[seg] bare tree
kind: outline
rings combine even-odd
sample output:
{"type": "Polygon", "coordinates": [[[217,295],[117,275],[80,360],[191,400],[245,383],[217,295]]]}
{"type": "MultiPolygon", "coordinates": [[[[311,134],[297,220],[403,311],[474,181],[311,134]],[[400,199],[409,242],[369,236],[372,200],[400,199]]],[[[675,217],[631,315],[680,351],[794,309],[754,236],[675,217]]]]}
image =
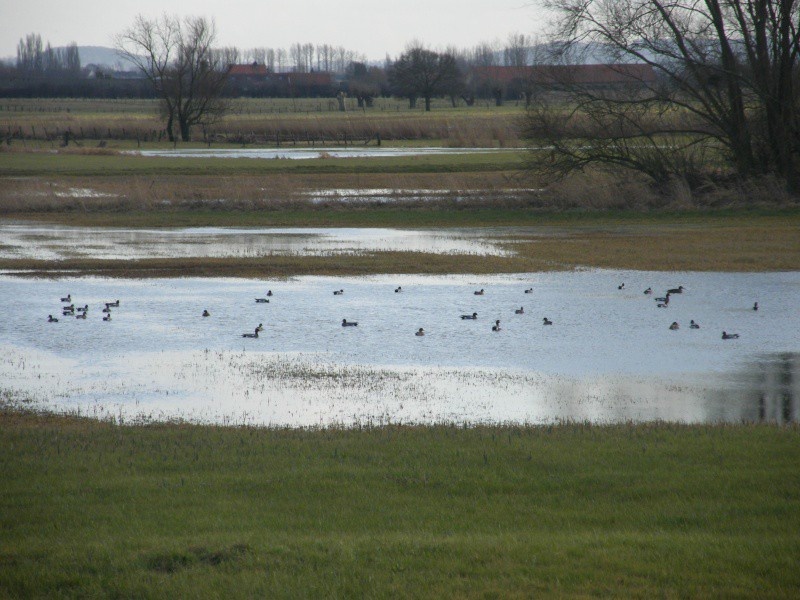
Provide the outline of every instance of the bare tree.
{"type": "Polygon", "coordinates": [[[434,96],[449,95],[457,95],[462,84],[461,75],[454,56],[447,53],[438,53],[417,45],[410,48],[394,62],[388,74],[389,80],[397,95],[408,98],[412,109],[415,105],[417,96],[425,99],[425,110],[430,112],[431,100],[434,96]]]}
{"type": "Polygon", "coordinates": [[[191,126],[213,122],[225,112],[227,106],[220,97],[227,77],[223,66],[219,64],[219,53],[212,52],[212,44],[215,38],[215,24],[202,17],[188,17],[181,19],[164,15],[158,19],[151,20],[139,15],[132,26],[116,37],[115,42],[116,49],[136,66],[152,84],[161,101],[162,111],[166,119],[166,130],[171,142],[175,140],[174,127],[176,120],[182,141],[189,141],[191,126]]]}
{"type": "MultiPolygon", "coordinates": [[[[641,81],[637,95],[613,94],[574,85],[568,88],[578,109],[560,117],[562,134],[573,124],[578,130],[594,123],[592,143],[559,141],[559,152],[576,166],[596,162],[627,162],[637,168],[643,153],[671,168],[669,160],[682,155],[682,165],[719,148],[734,172],[741,177],[773,173],[783,178],[792,192],[800,190],[800,17],[800,0],[582,0],[544,0],[544,6],[556,12],[558,27],[552,34],[561,44],[562,55],[588,44],[601,48],[620,63],[645,63],[659,76],[654,81],[641,81]],[[599,135],[604,130],[614,132],[612,136],[599,135]]],[[[539,106],[532,112],[531,130],[535,133],[547,130],[546,123],[555,124],[556,117],[548,119],[539,106]]]]}

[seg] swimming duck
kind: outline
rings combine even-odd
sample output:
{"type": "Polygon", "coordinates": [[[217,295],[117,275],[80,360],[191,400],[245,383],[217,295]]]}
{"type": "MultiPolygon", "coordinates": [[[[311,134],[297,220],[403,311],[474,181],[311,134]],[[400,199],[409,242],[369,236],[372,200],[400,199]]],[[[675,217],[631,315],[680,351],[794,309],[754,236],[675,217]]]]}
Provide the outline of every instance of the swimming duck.
{"type": "Polygon", "coordinates": [[[88,305],[83,306],[85,307],[78,307],[75,309],[79,312],[81,312],[86,313],[88,310],[88,305]]]}
{"type": "Polygon", "coordinates": [[[681,285],[676,288],[668,289],[667,294],[681,294],[684,290],[685,288],[681,285]]]}
{"type": "Polygon", "coordinates": [[[66,312],[74,312],[75,309],[74,304],[70,304],[70,305],[62,307],[62,310],[66,312]]]}
{"type": "Polygon", "coordinates": [[[106,302],[105,305],[108,308],[115,307],[119,307],[120,303],[120,302],[118,299],[113,302],[106,302]]]}
{"type": "Polygon", "coordinates": [[[500,320],[496,320],[495,325],[492,326],[492,331],[497,332],[501,331],[500,322],[500,320]]]}
{"type": "Polygon", "coordinates": [[[53,315],[48,315],[48,322],[58,322],[58,319],[52,316],[53,315]]]}
{"type": "Polygon", "coordinates": [[[342,327],[355,326],[359,325],[358,324],[357,322],[349,321],[348,321],[345,319],[343,319],[342,322],[342,327]]]}
{"type": "Polygon", "coordinates": [[[652,289],[653,288],[649,287],[643,292],[645,295],[649,295],[652,294],[652,289]]]}
{"type": "Polygon", "coordinates": [[[269,289],[266,295],[268,297],[269,297],[273,296],[273,292],[270,290],[269,289]]]}
{"type": "Polygon", "coordinates": [[[202,314],[203,317],[207,317],[211,316],[209,311],[208,310],[204,310],[202,314]]]}
{"type": "Polygon", "coordinates": [[[256,331],[259,332],[263,331],[264,329],[263,325],[262,323],[258,323],[260,324],[256,327],[256,331]]]}
{"type": "Polygon", "coordinates": [[[525,294],[529,294],[533,293],[533,288],[529,288],[525,290],[524,291],[525,294]]]}
{"type": "Polygon", "coordinates": [[[522,307],[518,308],[520,309],[515,309],[515,314],[524,314],[524,308],[522,307]]]}
{"type": "Polygon", "coordinates": [[[664,302],[668,303],[669,301],[670,294],[668,291],[664,297],[656,297],[655,300],[657,302],[664,302]]]}
{"type": "Polygon", "coordinates": [[[59,300],[62,302],[71,302],[71,294],[69,294],[65,297],[63,297],[59,300]]]}
{"type": "Polygon", "coordinates": [[[543,325],[551,325],[554,323],[546,317],[544,317],[543,320],[543,325]]]}
{"type": "Polygon", "coordinates": [[[269,303],[270,301],[269,299],[265,298],[256,298],[255,301],[257,303],[269,303]]]}
{"type": "Polygon", "coordinates": [[[63,310],[62,312],[62,316],[74,316],[74,311],[72,310],[63,310]]]}
{"type": "Polygon", "coordinates": [[[106,313],[111,313],[110,308],[108,305],[104,308],[103,308],[101,312],[106,313]]]}
{"type": "Polygon", "coordinates": [[[482,289],[478,291],[474,291],[474,295],[484,295],[484,289],[482,289]]]}
{"type": "Polygon", "coordinates": [[[758,302],[755,302],[752,309],[753,311],[757,311],[759,307],[758,304],[758,302]]]}
{"type": "Polygon", "coordinates": [[[105,321],[111,321],[112,319],[111,314],[106,314],[108,315],[103,316],[102,320],[105,321]]]}
{"type": "Polygon", "coordinates": [[[625,285],[626,284],[622,283],[618,286],[618,290],[620,290],[624,289],[625,285]]]}
{"type": "Polygon", "coordinates": [[[333,291],[333,294],[336,295],[343,295],[343,289],[339,289],[341,290],[337,290],[333,291]]]}
{"type": "Polygon", "coordinates": [[[679,329],[679,325],[678,322],[673,322],[669,327],[670,330],[677,330],[679,329]]]}
{"type": "Polygon", "coordinates": [[[86,312],[82,312],[81,314],[75,315],[76,319],[85,319],[87,318],[87,314],[86,312]]]}
{"type": "Polygon", "coordinates": [[[739,334],[729,334],[723,330],[722,335],[722,339],[725,340],[733,339],[737,339],[739,338],[739,334]]]}
{"type": "Polygon", "coordinates": [[[472,313],[471,315],[467,314],[461,315],[461,319],[464,320],[476,320],[477,318],[477,313],[472,313]]]}
{"type": "Polygon", "coordinates": [[[259,329],[255,327],[254,333],[245,333],[241,334],[241,337],[246,338],[258,338],[259,336],[259,329]]]}
{"type": "Polygon", "coordinates": [[[693,329],[699,329],[700,327],[698,323],[697,323],[693,320],[691,320],[690,323],[690,328],[693,329]]]}
{"type": "Polygon", "coordinates": [[[414,334],[417,336],[424,336],[425,334],[424,330],[423,328],[419,328],[417,332],[414,334]]]}
{"type": "Polygon", "coordinates": [[[396,293],[400,293],[402,292],[402,288],[403,287],[399,286],[393,291],[396,293]]]}

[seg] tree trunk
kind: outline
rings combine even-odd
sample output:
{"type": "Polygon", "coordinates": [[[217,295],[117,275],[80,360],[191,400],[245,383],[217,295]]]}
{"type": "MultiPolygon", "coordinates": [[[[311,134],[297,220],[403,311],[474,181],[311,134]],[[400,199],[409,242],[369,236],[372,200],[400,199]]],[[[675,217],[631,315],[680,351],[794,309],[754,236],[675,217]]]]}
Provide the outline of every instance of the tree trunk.
{"type": "Polygon", "coordinates": [[[430,112],[431,101],[431,97],[429,96],[425,96],[425,110],[426,112],[430,112]]]}
{"type": "Polygon", "coordinates": [[[166,128],[167,133],[169,142],[173,142],[175,141],[173,129],[174,120],[174,116],[171,112],[168,117],[166,128]]]}
{"type": "Polygon", "coordinates": [[[411,109],[415,109],[416,107],[417,98],[414,96],[410,96],[409,99],[409,108],[411,109]]]}

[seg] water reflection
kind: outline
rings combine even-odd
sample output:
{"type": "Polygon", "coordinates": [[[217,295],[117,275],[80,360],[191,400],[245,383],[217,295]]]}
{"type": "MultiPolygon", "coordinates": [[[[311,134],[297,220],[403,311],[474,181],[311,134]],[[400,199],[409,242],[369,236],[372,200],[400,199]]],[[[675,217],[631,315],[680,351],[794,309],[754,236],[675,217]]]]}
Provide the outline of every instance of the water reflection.
{"type": "Polygon", "coordinates": [[[794,309],[800,273],[664,273],[617,271],[582,271],[491,276],[380,276],[361,278],[308,277],[270,282],[235,279],[114,280],[90,278],[49,281],[0,277],[0,393],[33,400],[57,408],[127,419],[143,416],[208,421],[292,425],[371,422],[555,422],[561,420],[608,422],[665,420],[687,422],[798,421],[799,313],[794,309]],[[664,290],[679,282],[688,289],[660,310],[642,289],[664,290]],[[69,293],[76,306],[90,305],[87,320],[61,316],[59,299],[69,293]],[[103,303],[121,299],[111,322],[101,321],[103,303]],[[245,340],[239,335],[263,322],[265,330],[258,340],[245,340]],[[721,341],[722,328],[742,334],[738,340],[721,341]],[[341,318],[359,321],[358,328],[341,328],[341,318]],[[496,318],[503,322],[499,335],[489,329],[496,318]],[[271,288],[270,304],[254,302],[271,288]],[[702,324],[698,331],[685,327],[690,318],[702,324]],[[429,333],[423,339],[412,335],[420,325],[429,333]],[[543,314],[555,321],[552,327],[541,326],[543,314]],[[672,320],[685,325],[678,331],[668,330],[672,320]],[[466,321],[458,316],[475,312],[479,319],[466,321]],[[48,313],[60,317],[59,323],[47,323],[48,313]],[[760,311],[750,309],[755,298],[760,301],[760,311]],[[476,297],[472,291],[483,288],[487,294],[476,297]],[[524,314],[514,313],[524,303],[524,314]]]}
{"type": "Polygon", "coordinates": [[[133,151],[129,153],[143,156],[167,158],[239,158],[262,159],[292,159],[301,160],[325,158],[358,158],[397,157],[431,155],[447,155],[504,152],[509,152],[508,148],[458,148],[430,147],[408,148],[372,147],[320,147],[288,147],[271,149],[257,148],[224,149],[220,148],[168,150],[149,150],[133,151]]]}

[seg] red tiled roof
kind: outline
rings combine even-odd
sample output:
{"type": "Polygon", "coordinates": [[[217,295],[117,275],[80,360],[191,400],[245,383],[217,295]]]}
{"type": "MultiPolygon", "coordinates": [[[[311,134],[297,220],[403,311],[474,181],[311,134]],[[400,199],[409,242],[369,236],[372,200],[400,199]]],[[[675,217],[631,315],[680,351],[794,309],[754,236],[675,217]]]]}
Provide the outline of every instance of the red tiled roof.
{"type": "Polygon", "coordinates": [[[228,76],[251,77],[265,77],[270,73],[265,65],[253,64],[233,64],[228,66],[228,76]]]}

